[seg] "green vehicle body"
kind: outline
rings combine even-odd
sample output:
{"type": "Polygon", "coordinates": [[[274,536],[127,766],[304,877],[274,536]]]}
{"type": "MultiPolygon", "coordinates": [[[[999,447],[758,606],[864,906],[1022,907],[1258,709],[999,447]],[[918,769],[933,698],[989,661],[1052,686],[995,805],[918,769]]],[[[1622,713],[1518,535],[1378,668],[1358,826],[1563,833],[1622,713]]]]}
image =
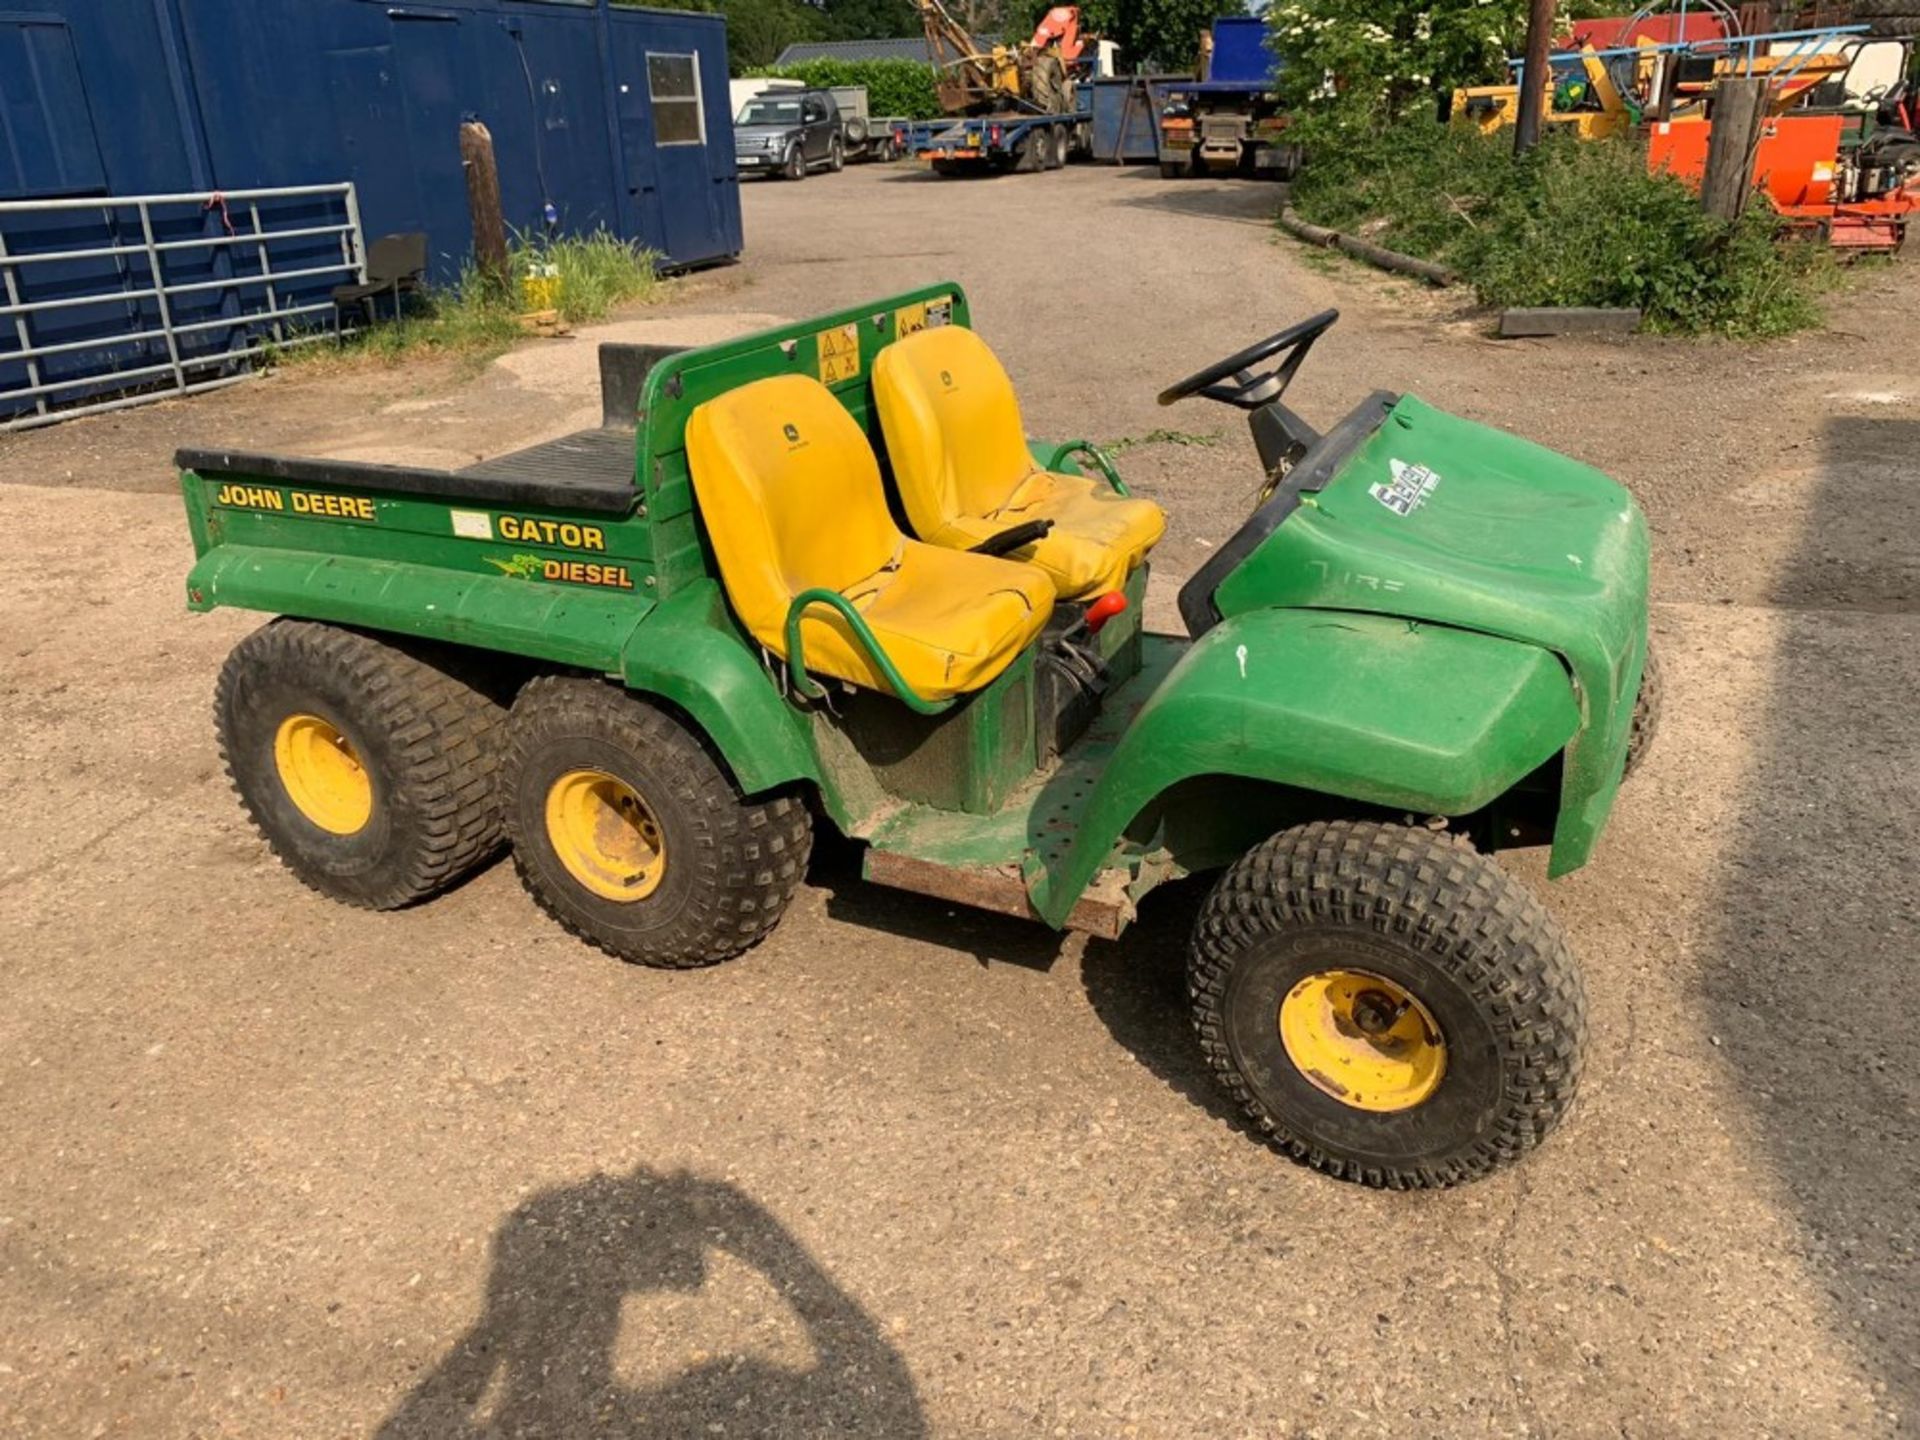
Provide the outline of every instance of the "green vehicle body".
{"type": "MultiPolygon", "coordinates": [[[[644,380],[635,433],[632,502],[619,512],[494,504],[422,494],[413,479],[383,487],[379,467],[355,467],[349,482],[292,480],[242,457],[183,469],[182,484],[198,559],[186,583],[191,608],[238,607],[436,640],[604,675],[669,705],[706,736],[746,795],[807,786],[838,829],[869,842],[868,872],[878,880],[1112,934],[1162,878],[1218,865],[1293,820],[1360,811],[1447,821],[1489,848],[1550,840],[1555,875],[1587,861],[1619,787],[1646,647],[1647,531],[1627,492],[1598,472],[1543,448],[1406,399],[1375,398],[1384,415],[1218,583],[1199,639],[1143,634],[1144,570],[1129,583],[1130,607],[1095,638],[1114,682],[1086,730],[1052,761],[1034,725],[1034,654],[941,715],[916,715],[893,696],[835,691],[832,705],[805,700],[733,618],[701,529],[683,440],[688,417],[706,399],[774,373],[819,374],[883,452],[868,380],[878,350],[934,315],[971,323],[961,287],[940,283],[872,304],[658,360],[644,380]],[[1435,479],[1407,509],[1389,503],[1407,472],[1435,479]]],[[[1072,471],[1077,442],[1033,445],[1041,464],[1072,471]]]]}

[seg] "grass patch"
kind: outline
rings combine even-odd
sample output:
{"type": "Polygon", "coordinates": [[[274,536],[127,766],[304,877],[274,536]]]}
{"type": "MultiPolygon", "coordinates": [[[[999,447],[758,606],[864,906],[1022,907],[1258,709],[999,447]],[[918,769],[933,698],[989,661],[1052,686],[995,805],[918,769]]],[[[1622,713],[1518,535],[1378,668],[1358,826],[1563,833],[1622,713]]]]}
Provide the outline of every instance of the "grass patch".
{"type": "Polygon", "coordinates": [[[1788,235],[1778,217],[1759,199],[1731,226],[1704,214],[1694,193],[1671,176],[1648,174],[1642,149],[1624,138],[1596,142],[1549,134],[1529,156],[1514,158],[1510,131],[1491,135],[1417,118],[1315,147],[1293,190],[1293,205],[1304,218],[1393,249],[1450,265],[1470,283],[1483,303],[1498,306],[1597,306],[1641,308],[1652,331],[1754,338],[1783,335],[1821,323],[1820,295],[1837,285],[1841,272],[1826,245],[1788,235]]]}
{"type": "Polygon", "coordinates": [[[577,325],[601,321],[617,306],[650,300],[661,284],[652,253],[604,232],[537,242],[515,241],[510,254],[514,284],[505,295],[488,284],[470,263],[452,287],[434,288],[412,298],[403,324],[387,320],[352,334],[338,347],[321,342],[278,352],[274,363],[336,363],[360,359],[393,364],[430,355],[450,355],[478,368],[509,349],[524,336],[517,319],[524,307],[521,283],[535,265],[552,265],[557,271],[553,304],[567,323],[577,325]]]}

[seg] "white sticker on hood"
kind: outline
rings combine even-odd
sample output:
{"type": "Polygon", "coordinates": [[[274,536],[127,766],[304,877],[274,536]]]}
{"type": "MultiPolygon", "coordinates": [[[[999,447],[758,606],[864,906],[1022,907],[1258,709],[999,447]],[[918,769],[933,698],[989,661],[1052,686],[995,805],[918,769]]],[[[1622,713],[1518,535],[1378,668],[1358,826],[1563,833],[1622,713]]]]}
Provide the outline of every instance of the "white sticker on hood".
{"type": "Polygon", "coordinates": [[[1398,515],[1407,516],[1422,506],[1442,478],[1426,466],[1418,464],[1409,465],[1397,459],[1389,459],[1391,483],[1375,483],[1370,486],[1370,495],[1398,515]]]}

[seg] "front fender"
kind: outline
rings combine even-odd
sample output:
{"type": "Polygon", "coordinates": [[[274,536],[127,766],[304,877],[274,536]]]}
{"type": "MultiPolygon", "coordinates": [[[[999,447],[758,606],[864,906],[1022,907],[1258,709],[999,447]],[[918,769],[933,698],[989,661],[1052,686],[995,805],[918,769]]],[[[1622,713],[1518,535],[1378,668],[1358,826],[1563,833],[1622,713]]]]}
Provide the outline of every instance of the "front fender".
{"type": "Polygon", "coordinates": [[[1048,922],[1060,925],[1129,822],[1155,797],[1182,780],[1211,775],[1254,779],[1423,815],[1461,815],[1480,809],[1553,756],[1577,733],[1582,719],[1569,677],[1559,657],[1535,644],[1377,615],[1334,611],[1264,610],[1232,617],[1211,628],[1177,663],[1122,736],[1083,815],[1077,836],[1062,862],[1035,878],[1032,903],[1048,922]]]}

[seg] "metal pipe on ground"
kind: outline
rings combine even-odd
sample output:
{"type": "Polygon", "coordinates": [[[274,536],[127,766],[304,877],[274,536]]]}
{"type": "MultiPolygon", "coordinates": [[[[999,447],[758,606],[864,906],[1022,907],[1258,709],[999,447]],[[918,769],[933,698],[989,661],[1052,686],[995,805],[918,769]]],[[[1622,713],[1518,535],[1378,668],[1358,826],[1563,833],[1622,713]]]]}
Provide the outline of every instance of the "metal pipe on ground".
{"type": "Polygon", "coordinates": [[[1280,218],[1282,227],[1298,238],[1313,245],[1336,248],[1386,270],[1412,275],[1434,285],[1444,287],[1455,283],[1459,277],[1450,267],[1376,246],[1359,238],[1304,221],[1290,208],[1284,208],[1280,218]]]}

